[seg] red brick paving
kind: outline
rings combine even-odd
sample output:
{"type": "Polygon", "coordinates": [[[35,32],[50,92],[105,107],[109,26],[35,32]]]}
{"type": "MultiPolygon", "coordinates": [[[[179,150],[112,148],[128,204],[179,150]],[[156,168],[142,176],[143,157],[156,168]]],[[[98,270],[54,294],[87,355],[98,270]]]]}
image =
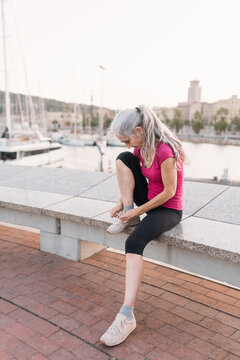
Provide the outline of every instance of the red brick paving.
{"type": "Polygon", "coordinates": [[[106,328],[110,325],[121,305],[123,298],[125,263],[125,257],[119,254],[103,251],[81,262],[75,262],[39,251],[39,236],[40,235],[0,225],[0,360],[173,360],[240,360],[240,291],[235,289],[175,270],[145,261],[145,273],[136,304],[135,311],[138,327],[120,346],[109,348],[100,343],[99,339],[106,328]]]}

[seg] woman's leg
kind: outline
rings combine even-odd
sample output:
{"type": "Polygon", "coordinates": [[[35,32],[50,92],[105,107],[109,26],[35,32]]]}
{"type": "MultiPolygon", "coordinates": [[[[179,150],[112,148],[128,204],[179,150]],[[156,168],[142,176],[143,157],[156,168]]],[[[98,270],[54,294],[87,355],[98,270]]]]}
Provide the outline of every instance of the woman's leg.
{"type": "MultiPolygon", "coordinates": [[[[119,155],[116,161],[116,166],[118,183],[121,196],[124,206],[133,205],[133,200],[143,203],[147,201],[147,184],[146,179],[142,176],[139,164],[137,159],[129,152],[126,152],[119,155]],[[142,199],[139,198],[141,193],[142,199]],[[134,187],[136,182],[136,188],[134,187]]],[[[142,279],[143,273],[143,257],[135,254],[126,254],[126,268],[125,291],[124,305],[129,306],[133,308],[135,303],[138,290],[140,284],[142,279]]]]}
{"type": "Polygon", "coordinates": [[[126,271],[125,286],[125,290],[124,305],[130,306],[130,307],[134,308],[138,290],[143,276],[143,256],[137,254],[127,253],[126,256],[126,271]]]}
{"type": "Polygon", "coordinates": [[[126,252],[126,271],[125,290],[124,305],[130,306],[134,308],[138,290],[143,276],[143,251],[146,245],[152,240],[166,231],[177,225],[181,219],[181,212],[162,207],[160,207],[154,211],[154,210],[149,213],[128,237],[125,248],[126,252]]]}
{"type": "Polygon", "coordinates": [[[122,201],[124,206],[133,205],[133,195],[135,184],[135,182],[133,174],[131,170],[119,159],[117,159],[116,162],[116,169],[118,184],[121,196],[122,201]]]}
{"type": "Polygon", "coordinates": [[[134,308],[138,290],[143,276],[143,258],[142,254],[145,247],[150,241],[171,228],[178,224],[181,219],[181,212],[177,213],[173,210],[162,207],[148,214],[130,235],[126,242],[126,268],[125,293],[124,304],[130,306],[134,308]]]}
{"type": "Polygon", "coordinates": [[[127,151],[128,152],[123,152],[118,155],[116,162],[116,169],[119,188],[121,195],[122,200],[124,204],[128,205],[133,203],[133,200],[138,207],[148,201],[147,195],[148,193],[147,182],[146,178],[142,175],[140,166],[139,161],[132,153],[127,151]]]}
{"type": "MultiPolygon", "coordinates": [[[[106,345],[111,346],[119,344],[136,328],[136,321],[133,314],[133,310],[139,286],[141,282],[143,274],[143,257],[136,254],[126,254],[126,270],[124,303],[120,310],[120,314],[118,314],[113,323],[100,340],[106,345]]],[[[117,176],[122,201],[125,206],[133,205],[133,201],[138,205],[140,205],[147,201],[147,181],[143,176],[138,161],[133,154],[129,152],[119,154],[116,164],[117,176]]]]}
{"type": "Polygon", "coordinates": [[[126,241],[125,246],[125,250],[126,254],[134,254],[143,255],[144,249],[149,242],[175,226],[181,221],[182,215],[182,211],[175,210],[160,206],[156,209],[150,210],[140,223],[129,236],[126,241]]]}
{"type": "MultiPolygon", "coordinates": [[[[148,201],[147,196],[148,191],[146,178],[142,175],[140,166],[139,161],[131,152],[123,152],[118,155],[116,162],[116,167],[117,177],[119,188],[121,195],[121,202],[122,202],[124,211],[128,211],[134,207],[134,201],[138,207],[139,206],[148,201]]],[[[137,225],[139,222],[139,217],[135,218],[137,219],[133,219],[128,223],[124,223],[119,219],[113,224],[108,227],[107,232],[111,234],[115,234],[123,231],[126,227],[131,226],[137,225]]]]}
{"type": "Polygon", "coordinates": [[[148,214],[129,236],[126,242],[125,247],[127,263],[126,266],[126,282],[124,302],[119,314],[118,314],[113,323],[100,340],[103,343],[109,346],[113,346],[119,344],[126,339],[129,334],[136,328],[136,322],[133,314],[132,318],[128,317],[134,307],[139,286],[141,282],[143,274],[143,260],[142,256],[145,246],[152,240],[166,231],[177,225],[180,221],[182,216],[182,212],[175,210],[162,207],[159,207],[148,212],[148,214]],[[122,311],[122,307],[127,314],[126,317],[122,311]]]}
{"type": "Polygon", "coordinates": [[[100,340],[104,344],[108,346],[114,346],[119,344],[123,342],[128,336],[136,327],[136,322],[133,310],[139,286],[141,282],[143,274],[143,257],[135,254],[126,254],[126,269],[125,290],[125,294],[124,303],[111,326],[107,330],[103,335],[100,340]]]}

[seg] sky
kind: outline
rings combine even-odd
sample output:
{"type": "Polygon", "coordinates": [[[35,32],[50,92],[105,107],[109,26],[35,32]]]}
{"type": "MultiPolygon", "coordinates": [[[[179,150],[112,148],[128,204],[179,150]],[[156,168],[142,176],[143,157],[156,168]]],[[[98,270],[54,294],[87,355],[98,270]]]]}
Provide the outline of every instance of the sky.
{"type": "MultiPolygon", "coordinates": [[[[186,101],[190,80],[199,80],[202,88],[202,101],[211,102],[228,98],[235,94],[240,98],[240,48],[239,44],[240,24],[239,18],[240,8],[240,0],[6,0],[4,4],[5,12],[8,73],[10,91],[66,101],[90,104],[91,93],[94,105],[101,105],[101,94],[103,98],[103,106],[115,109],[134,107],[142,103],[152,106],[176,106],[178,102],[186,101]],[[106,70],[100,70],[99,65],[105,66],[106,70]],[[103,75],[103,88],[101,85],[103,75]]],[[[4,90],[4,75],[2,29],[2,20],[0,20],[0,89],[4,90]]]]}

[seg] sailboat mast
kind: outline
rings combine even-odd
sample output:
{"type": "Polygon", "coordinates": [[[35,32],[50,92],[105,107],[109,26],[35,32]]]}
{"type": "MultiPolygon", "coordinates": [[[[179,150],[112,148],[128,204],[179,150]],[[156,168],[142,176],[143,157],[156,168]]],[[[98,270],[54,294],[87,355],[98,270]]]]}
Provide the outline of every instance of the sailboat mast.
{"type": "Polygon", "coordinates": [[[73,112],[74,118],[74,133],[76,136],[77,132],[77,115],[76,104],[74,101],[73,108],[74,114],[73,112]]]}
{"type": "Polygon", "coordinates": [[[6,43],[5,25],[4,8],[4,1],[6,0],[1,0],[2,16],[2,22],[3,42],[3,48],[4,60],[4,64],[5,84],[5,106],[6,124],[7,128],[8,126],[9,137],[11,137],[11,127],[10,108],[10,98],[8,88],[8,81],[7,66],[7,62],[6,43]]]}
{"type": "Polygon", "coordinates": [[[73,118],[74,122],[74,127],[73,131],[76,136],[77,132],[77,117],[76,100],[76,70],[74,65],[73,79],[74,91],[74,97],[73,112],[74,120],[73,118]]]}

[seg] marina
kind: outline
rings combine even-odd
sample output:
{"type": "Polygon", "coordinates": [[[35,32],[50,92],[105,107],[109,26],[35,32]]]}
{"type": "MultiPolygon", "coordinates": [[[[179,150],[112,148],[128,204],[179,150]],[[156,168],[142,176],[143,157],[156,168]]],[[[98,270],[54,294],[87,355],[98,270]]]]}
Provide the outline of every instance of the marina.
{"type": "MultiPolygon", "coordinates": [[[[240,182],[240,169],[235,163],[239,163],[240,153],[240,147],[228,145],[200,144],[196,144],[188,142],[183,142],[185,150],[188,156],[190,164],[184,167],[185,178],[194,179],[199,179],[212,180],[215,178],[222,180],[225,173],[229,182],[240,182]]],[[[62,163],[63,168],[75,169],[91,171],[98,171],[101,158],[98,148],[93,146],[77,147],[69,147],[63,146],[64,152],[64,159],[62,163]]],[[[104,146],[103,151],[104,155],[102,156],[103,168],[103,172],[115,172],[115,160],[118,154],[123,151],[127,151],[127,147],[122,147],[104,146]]]]}
{"type": "MultiPolygon", "coordinates": [[[[8,58],[6,38],[7,39],[5,24],[5,16],[4,1],[1,1],[2,28],[3,40],[3,55],[5,91],[5,119],[4,131],[1,131],[0,146],[0,164],[9,161],[14,164],[38,166],[51,165],[63,160],[63,156],[61,146],[58,142],[54,143],[51,138],[45,137],[43,135],[39,130],[39,128],[36,122],[36,114],[31,96],[26,96],[26,112],[24,115],[21,102],[19,100],[19,108],[21,115],[21,124],[13,124],[12,120],[8,73],[8,58]]],[[[24,67],[26,79],[27,79],[27,71],[24,62],[24,67]]]]}

